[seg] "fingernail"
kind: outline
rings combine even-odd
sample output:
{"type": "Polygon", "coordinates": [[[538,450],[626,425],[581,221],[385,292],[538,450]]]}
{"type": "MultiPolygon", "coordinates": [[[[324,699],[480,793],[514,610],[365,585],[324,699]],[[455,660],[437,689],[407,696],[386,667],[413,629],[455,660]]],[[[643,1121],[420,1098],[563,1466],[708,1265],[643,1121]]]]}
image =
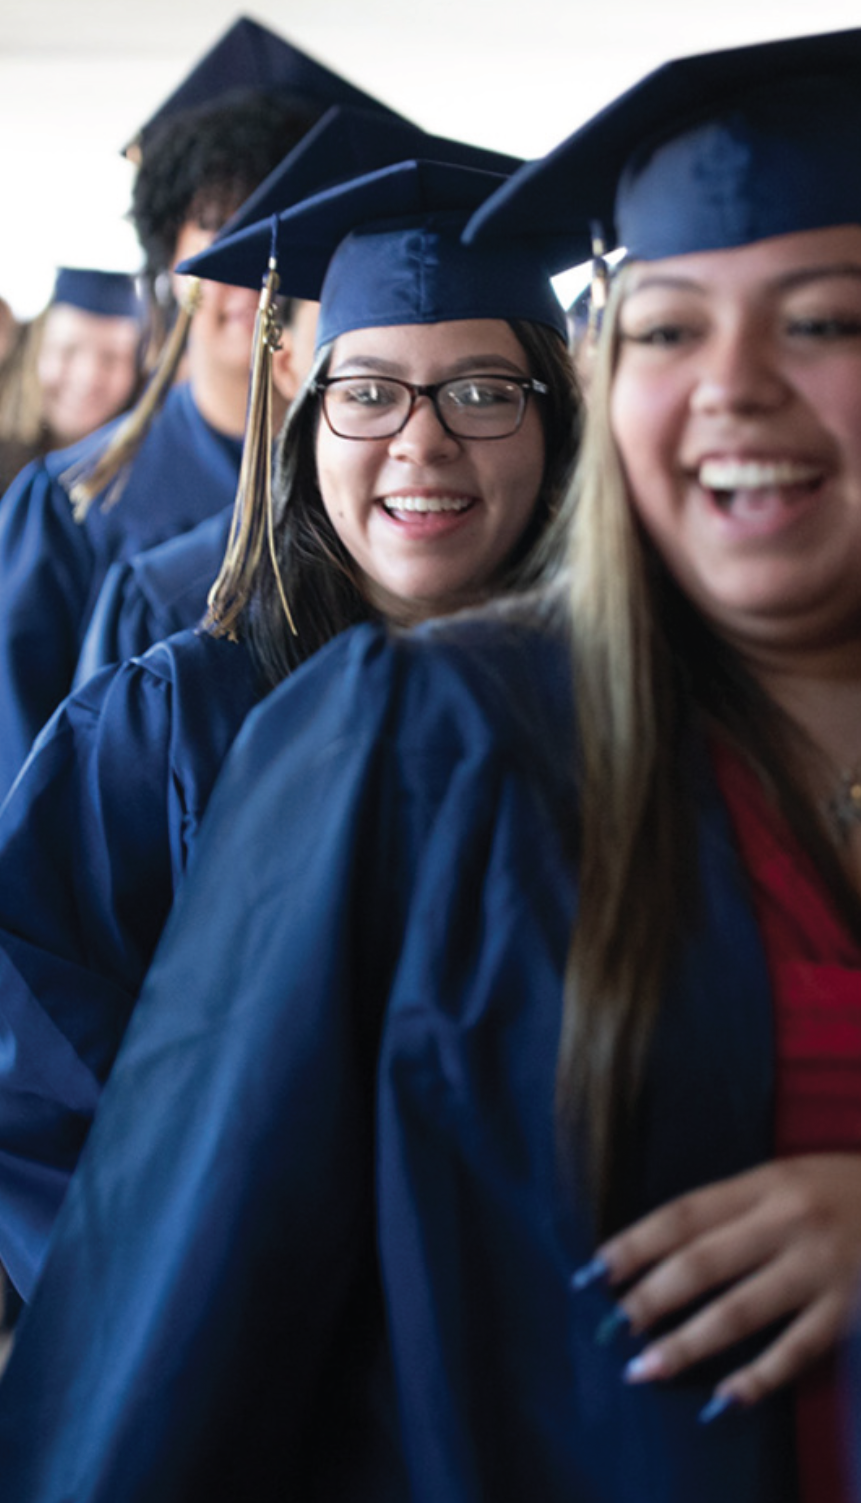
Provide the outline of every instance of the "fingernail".
{"type": "Polygon", "coordinates": [[[629,1330],[631,1322],[627,1311],[621,1306],[617,1306],[601,1321],[595,1333],[595,1342],[599,1345],[609,1345],[617,1335],[629,1330]]]}
{"type": "Polygon", "coordinates": [[[719,1394],[715,1393],[700,1412],[698,1417],[701,1424],[711,1424],[737,1405],[737,1400],[732,1393],[719,1394]]]}
{"type": "Polygon", "coordinates": [[[610,1269],[604,1258],[599,1255],[575,1271],[571,1278],[571,1286],[573,1290],[578,1292],[584,1290],[608,1275],[610,1269]]]}
{"type": "Polygon", "coordinates": [[[661,1375],[663,1366],[659,1352],[646,1350],[629,1361],[623,1370],[623,1379],[627,1382],[635,1383],[652,1379],[661,1375]]]}

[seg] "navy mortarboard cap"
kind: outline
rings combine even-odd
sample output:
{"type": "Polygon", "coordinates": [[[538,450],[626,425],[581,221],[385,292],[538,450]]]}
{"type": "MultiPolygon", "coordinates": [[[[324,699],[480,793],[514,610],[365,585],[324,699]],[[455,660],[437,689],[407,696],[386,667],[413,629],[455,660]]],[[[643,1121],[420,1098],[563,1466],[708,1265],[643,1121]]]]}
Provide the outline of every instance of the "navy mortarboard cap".
{"type": "Polygon", "coordinates": [[[623,245],[630,256],[648,259],[739,246],[776,235],[861,221],[861,180],[857,165],[861,126],[861,28],[696,55],[671,62],[653,72],[596,115],[547,156],[520,169],[475,215],[465,238],[479,240],[523,232],[547,237],[555,254],[568,254],[570,264],[586,259],[596,232],[607,250],[623,245]]]}
{"type": "Polygon", "coordinates": [[[93,269],[61,267],[57,271],[50,303],[70,305],[84,311],[104,316],[126,317],[141,320],[143,312],[143,306],[134,276],[123,273],[93,269]]]}
{"type": "Polygon", "coordinates": [[[422,159],[452,163],[507,175],[523,164],[521,159],[457,140],[429,134],[403,117],[346,105],[333,105],[250,196],[222,230],[219,240],[281,211],[294,204],[339,183],[406,160],[422,159]]]}
{"type": "Polygon", "coordinates": [[[283,293],[322,303],[317,329],[318,346],[351,329],[477,318],[522,319],[547,324],[566,337],[565,314],[550,282],[539,241],[507,240],[473,249],[462,244],[461,233],[475,207],[504,180],[499,174],[453,164],[413,160],[395,164],[319,193],[261,224],[247,228],[181,264],[178,270],[237,285],[257,286],[271,249],[278,258],[283,293]]]}
{"type": "Polygon", "coordinates": [[[177,88],[142,127],[135,139],[125,150],[127,155],[139,154],[152,130],[181,112],[228,97],[240,91],[252,91],[287,96],[300,108],[304,107],[317,114],[336,103],[350,104],[373,110],[388,111],[386,106],[266,27],[246,17],[240,17],[201,59],[177,88]]]}

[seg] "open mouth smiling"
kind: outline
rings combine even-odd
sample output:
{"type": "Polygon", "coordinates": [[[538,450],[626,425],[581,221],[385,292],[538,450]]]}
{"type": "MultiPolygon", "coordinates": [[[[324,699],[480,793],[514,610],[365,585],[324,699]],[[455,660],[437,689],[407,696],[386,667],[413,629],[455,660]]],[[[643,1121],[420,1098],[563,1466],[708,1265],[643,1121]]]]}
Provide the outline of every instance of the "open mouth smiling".
{"type": "Polygon", "coordinates": [[[748,505],[756,505],[757,498],[773,497],[778,493],[789,499],[793,491],[800,497],[812,494],[824,481],[824,472],[822,468],[809,462],[789,459],[775,460],[711,457],[702,461],[696,473],[699,486],[712,496],[716,505],[723,511],[730,511],[738,498],[744,496],[748,505]]]}
{"type": "Polygon", "coordinates": [[[414,514],[461,513],[476,504],[475,497],[460,495],[420,495],[404,494],[393,496],[382,497],[381,505],[389,514],[408,513],[414,514]]]}

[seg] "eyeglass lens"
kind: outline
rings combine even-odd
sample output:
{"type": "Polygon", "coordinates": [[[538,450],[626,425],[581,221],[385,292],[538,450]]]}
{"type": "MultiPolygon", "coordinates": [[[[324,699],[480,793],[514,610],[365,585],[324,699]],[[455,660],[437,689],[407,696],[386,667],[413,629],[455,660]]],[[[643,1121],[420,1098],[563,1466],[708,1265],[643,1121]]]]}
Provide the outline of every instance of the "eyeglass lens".
{"type": "MultiPolygon", "coordinates": [[[[450,381],[432,388],[428,393],[444,426],[453,434],[468,438],[500,438],[515,432],[520,423],[527,395],[519,384],[500,377],[470,376],[450,381]]],[[[369,438],[394,436],[405,423],[415,400],[411,388],[397,380],[373,377],[338,378],[324,389],[327,420],[335,433],[347,437],[369,438]]]]}

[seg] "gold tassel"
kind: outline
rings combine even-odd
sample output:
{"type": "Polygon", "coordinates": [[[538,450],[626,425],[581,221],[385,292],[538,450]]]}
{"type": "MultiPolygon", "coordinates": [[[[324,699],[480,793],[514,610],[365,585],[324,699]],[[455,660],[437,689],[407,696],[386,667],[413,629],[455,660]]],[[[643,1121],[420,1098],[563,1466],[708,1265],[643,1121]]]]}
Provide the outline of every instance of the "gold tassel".
{"type": "Polygon", "coordinates": [[[603,230],[599,225],[592,225],[592,249],[593,253],[590,290],[589,333],[595,337],[600,331],[601,323],[609,292],[610,275],[608,265],[605,258],[606,248],[603,230]]]}
{"type": "Polygon", "coordinates": [[[255,322],[248,408],[244,446],[230,532],[221,569],[209,593],[206,625],[214,634],[237,640],[237,623],[249,598],[265,545],[268,549],[282,606],[292,634],[298,635],[285,593],[277,557],[272,494],[272,356],[279,347],[281,329],[275,304],[279,283],[275,254],[270,257],[255,322]]]}
{"type": "Polygon", "coordinates": [[[60,480],[69,492],[76,522],[83,522],[94,499],[110,485],[102,507],[106,510],[117,503],[127,479],[129,467],[149,429],[151,423],[175,377],[185,346],[191,321],[200,300],[200,279],[192,278],[182,302],[172,330],[163,348],[152,377],[136,405],[115,430],[105,448],[95,461],[88,460],[65,471],[60,480]]]}

